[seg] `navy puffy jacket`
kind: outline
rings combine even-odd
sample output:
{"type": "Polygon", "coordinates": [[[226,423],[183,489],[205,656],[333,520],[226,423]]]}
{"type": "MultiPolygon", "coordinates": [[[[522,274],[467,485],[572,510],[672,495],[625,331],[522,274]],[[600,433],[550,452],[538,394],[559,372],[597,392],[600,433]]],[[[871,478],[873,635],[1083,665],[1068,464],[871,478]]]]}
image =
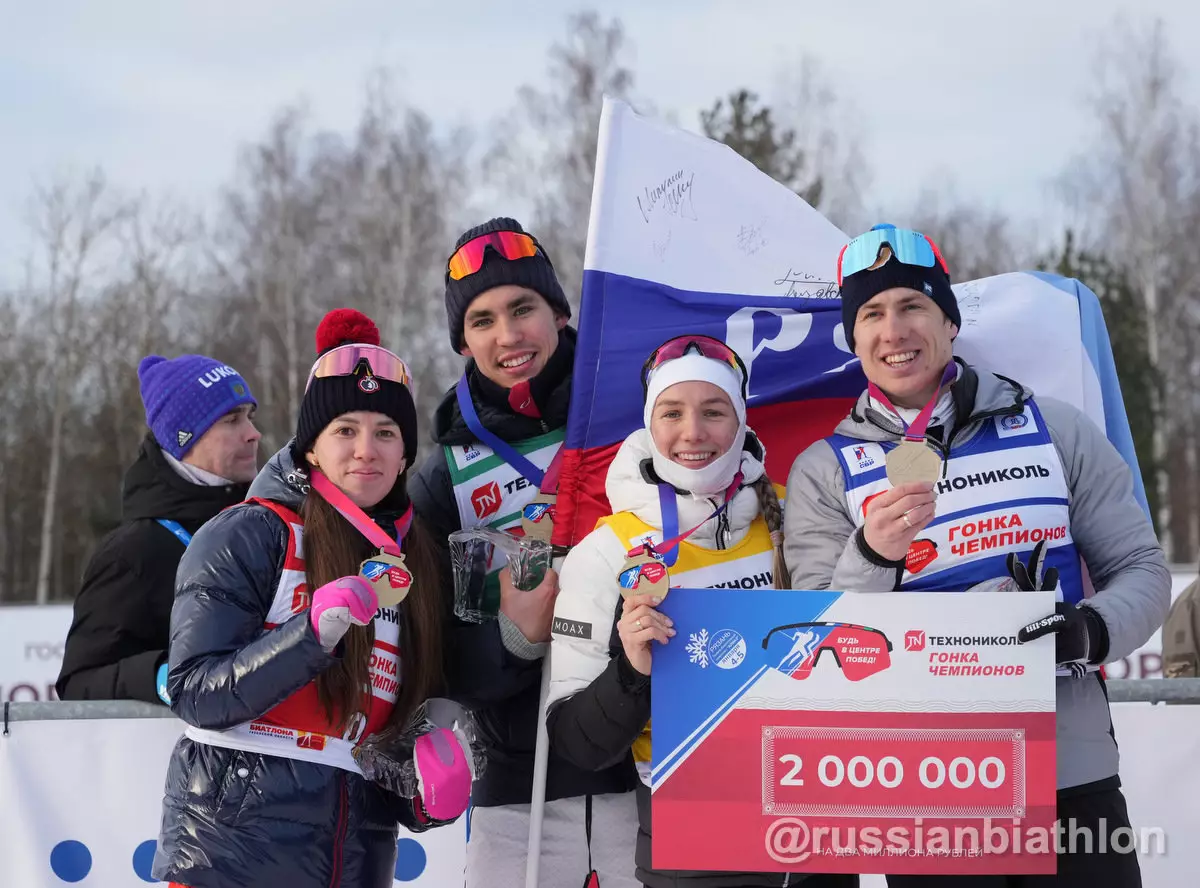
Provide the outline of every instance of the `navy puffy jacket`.
{"type": "MultiPolygon", "coordinates": [[[[393,885],[398,822],[412,828],[411,804],[353,773],[330,766],[216,747],[184,738],[176,744],[167,775],[160,839],[152,873],[156,878],[198,888],[259,885],[382,888],[393,885]]],[[[319,644],[306,611],[267,631],[263,626],[282,570],[288,531],[281,519],[263,506],[247,503],[221,513],[199,530],[180,564],[171,623],[168,687],[174,712],[191,726],[220,730],[261,716],[335,662],[319,644]]],[[[286,448],[273,458],[251,488],[251,494],[299,509],[303,495],[286,448]]]]}

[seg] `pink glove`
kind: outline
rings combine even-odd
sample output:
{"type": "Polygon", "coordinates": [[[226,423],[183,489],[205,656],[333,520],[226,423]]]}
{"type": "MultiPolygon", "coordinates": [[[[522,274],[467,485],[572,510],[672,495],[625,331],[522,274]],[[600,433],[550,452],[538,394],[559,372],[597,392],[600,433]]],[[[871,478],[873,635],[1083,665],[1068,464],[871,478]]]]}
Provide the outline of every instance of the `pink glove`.
{"type": "Polygon", "coordinates": [[[473,776],[469,744],[458,733],[446,728],[438,728],[416,739],[414,760],[422,811],[429,819],[443,823],[452,821],[465,812],[470,798],[473,776]]]}
{"type": "Polygon", "coordinates": [[[365,580],[358,576],[346,576],[323,585],[313,593],[310,611],[310,620],[320,643],[327,652],[332,652],[351,625],[365,626],[372,621],[378,609],[378,602],[375,592],[365,580]]]}

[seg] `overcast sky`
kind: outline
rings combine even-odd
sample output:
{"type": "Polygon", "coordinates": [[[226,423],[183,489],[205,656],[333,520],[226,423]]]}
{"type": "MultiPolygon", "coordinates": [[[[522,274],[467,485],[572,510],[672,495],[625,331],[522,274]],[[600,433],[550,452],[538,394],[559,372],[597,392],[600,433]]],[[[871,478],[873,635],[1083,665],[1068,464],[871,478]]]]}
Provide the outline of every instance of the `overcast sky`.
{"type": "MultiPolygon", "coordinates": [[[[584,4],[477,0],[254,0],[162,3],[157,0],[43,3],[0,0],[0,283],[13,281],[26,245],[22,215],[33,181],[98,164],[120,185],[178,196],[202,206],[230,176],[238,146],[261,135],[275,109],[305,98],[317,125],[347,131],[357,117],[365,74],[379,64],[395,70],[407,100],[444,125],[483,125],[510,104],[518,84],[544,82],[547,47],[563,33],[566,14],[584,4]]],[[[865,0],[612,0],[592,5],[626,25],[638,94],[694,129],[698,110],[740,85],[772,94],[782,72],[807,53],[819,60],[832,84],[857,110],[863,150],[874,175],[869,207],[907,207],[923,185],[947,176],[968,199],[1021,216],[1043,217],[1050,212],[1048,182],[1087,147],[1092,125],[1086,103],[1097,39],[1122,40],[1127,27],[1113,28],[1116,15],[1132,26],[1161,17],[1187,76],[1186,91],[1193,106],[1200,105],[1200,3],[1165,0],[1008,0],[910,0],[906,3],[865,0]]]]}

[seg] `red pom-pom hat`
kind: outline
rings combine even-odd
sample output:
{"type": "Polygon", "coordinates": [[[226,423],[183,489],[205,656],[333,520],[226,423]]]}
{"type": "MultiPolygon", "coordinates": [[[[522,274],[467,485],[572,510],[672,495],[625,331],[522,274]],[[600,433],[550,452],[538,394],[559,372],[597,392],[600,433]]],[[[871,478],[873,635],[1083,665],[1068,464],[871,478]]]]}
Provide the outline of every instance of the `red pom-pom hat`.
{"type": "Polygon", "coordinates": [[[342,308],[328,312],[317,327],[315,342],[319,357],[312,371],[299,412],[294,450],[299,456],[307,453],[316,439],[328,424],[345,413],[360,411],[381,413],[397,421],[403,437],[408,465],[413,465],[417,448],[417,424],[415,406],[409,386],[410,380],[408,368],[398,356],[380,346],[380,334],[377,326],[368,316],[354,309],[342,308]],[[362,348],[342,348],[355,345],[362,348]]]}
{"type": "Polygon", "coordinates": [[[342,308],[328,312],[318,326],[316,333],[316,347],[318,356],[332,349],[345,344],[365,344],[377,346],[380,344],[380,335],[376,324],[364,314],[354,309],[342,308]]]}

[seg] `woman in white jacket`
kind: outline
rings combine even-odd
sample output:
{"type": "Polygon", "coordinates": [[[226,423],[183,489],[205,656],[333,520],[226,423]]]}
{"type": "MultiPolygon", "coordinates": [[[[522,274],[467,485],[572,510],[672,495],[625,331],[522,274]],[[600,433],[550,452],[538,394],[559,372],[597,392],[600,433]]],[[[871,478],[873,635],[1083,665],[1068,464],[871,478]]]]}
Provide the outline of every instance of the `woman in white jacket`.
{"type": "Polygon", "coordinates": [[[782,557],[782,514],[776,491],[764,471],[762,447],[746,424],[746,372],[739,357],[723,343],[705,336],[684,336],[669,341],[653,353],[643,369],[645,427],[629,435],[613,459],[605,485],[613,512],[573,549],[563,564],[555,613],[548,723],[551,751],[578,766],[598,770],[632,756],[643,779],[637,791],[639,820],[635,853],[636,877],[647,887],[690,886],[697,888],[798,885],[857,885],[855,876],[656,871],[650,867],[650,679],[653,643],[667,644],[675,633],[669,618],[657,611],[658,596],[630,587],[629,560],[651,542],[656,556],[669,566],[669,585],[681,587],[729,587],[731,591],[759,586],[790,587],[782,557]]]}

